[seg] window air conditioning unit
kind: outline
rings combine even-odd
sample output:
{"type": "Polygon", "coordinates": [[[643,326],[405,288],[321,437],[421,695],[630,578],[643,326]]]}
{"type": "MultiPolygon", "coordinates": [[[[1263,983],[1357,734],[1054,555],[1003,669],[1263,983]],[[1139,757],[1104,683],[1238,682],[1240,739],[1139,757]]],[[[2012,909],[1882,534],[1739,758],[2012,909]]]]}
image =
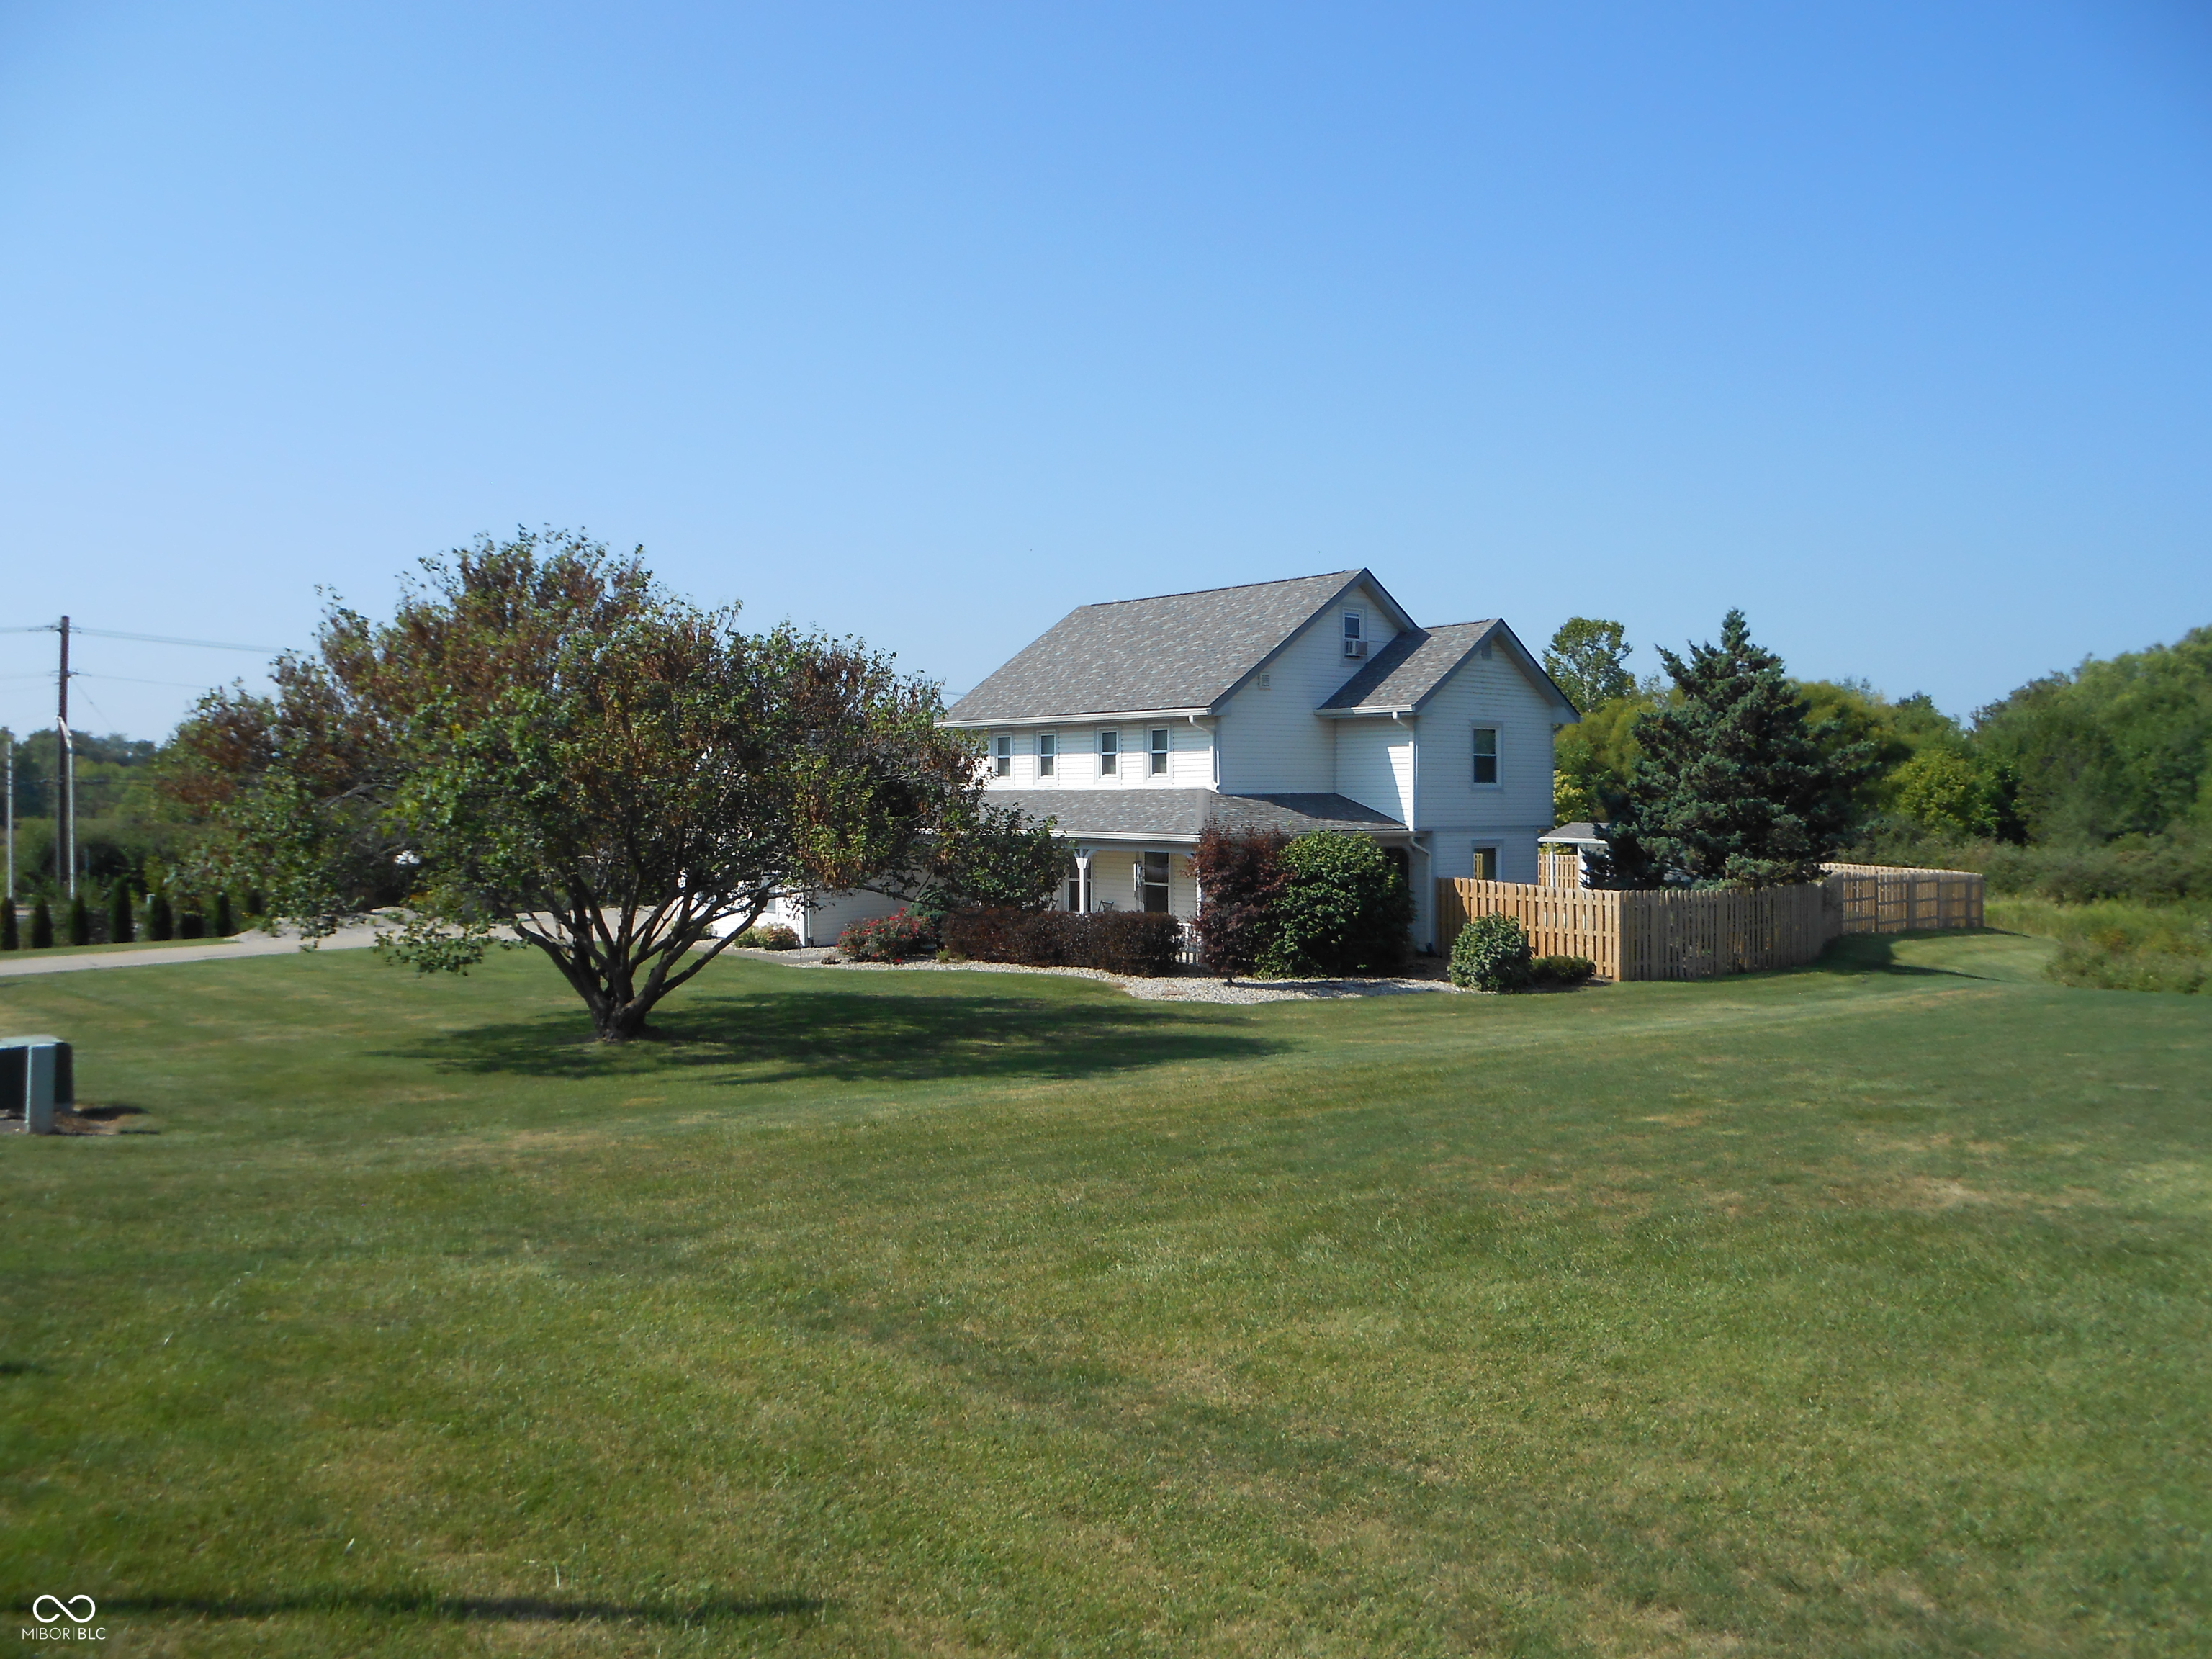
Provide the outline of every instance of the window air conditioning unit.
{"type": "Polygon", "coordinates": [[[1364,639],[1346,637],[1344,641],[1344,654],[1346,659],[1364,659],[1366,654],[1366,643],[1364,639]]]}

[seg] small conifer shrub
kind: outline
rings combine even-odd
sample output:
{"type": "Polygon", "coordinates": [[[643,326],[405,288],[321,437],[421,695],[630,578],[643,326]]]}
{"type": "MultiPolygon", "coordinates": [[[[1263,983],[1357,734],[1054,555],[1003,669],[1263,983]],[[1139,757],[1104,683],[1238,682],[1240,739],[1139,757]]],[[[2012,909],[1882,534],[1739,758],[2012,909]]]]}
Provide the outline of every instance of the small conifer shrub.
{"type": "Polygon", "coordinates": [[[150,896],[147,906],[146,937],[151,941],[167,941],[176,937],[173,908],[166,892],[156,891],[150,896]]]}
{"type": "Polygon", "coordinates": [[[129,883],[119,878],[111,888],[107,912],[107,935],[109,943],[128,943],[133,940],[135,933],[133,907],[129,883]]]}
{"type": "Polygon", "coordinates": [[[0,951],[10,951],[21,949],[21,945],[16,908],[12,898],[0,901],[0,951]]]}
{"type": "Polygon", "coordinates": [[[31,945],[33,949],[52,948],[55,943],[53,920],[48,902],[42,896],[33,908],[31,931],[31,945]]]}
{"type": "Polygon", "coordinates": [[[90,917],[82,894],[71,896],[66,911],[66,934],[70,945],[82,946],[91,943],[90,917]]]}

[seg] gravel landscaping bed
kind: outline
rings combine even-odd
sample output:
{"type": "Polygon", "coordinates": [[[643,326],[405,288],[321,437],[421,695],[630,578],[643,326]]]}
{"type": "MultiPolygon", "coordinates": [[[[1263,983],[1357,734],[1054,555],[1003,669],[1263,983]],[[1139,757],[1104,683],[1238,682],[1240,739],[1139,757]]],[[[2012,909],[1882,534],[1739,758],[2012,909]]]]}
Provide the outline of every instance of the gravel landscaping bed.
{"type": "Polygon", "coordinates": [[[1136,999],[1247,1005],[1285,1000],[1310,1000],[1427,993],[1462,994],[1440,976],[1410,976],[1370,979],[1237,981],[1228,983],[1194,969],[1160,977],[1130,976],[1090,969],[1038,967],[999,963],[917,961],[897,964],[842,961],[832,948],[817,947],[776,951],[732,948],[724,953],[794,967],[832,968],[849,971],[878,972],[948,971],[1053,975],[1086,978],[1112,983],[1136,999]]]}

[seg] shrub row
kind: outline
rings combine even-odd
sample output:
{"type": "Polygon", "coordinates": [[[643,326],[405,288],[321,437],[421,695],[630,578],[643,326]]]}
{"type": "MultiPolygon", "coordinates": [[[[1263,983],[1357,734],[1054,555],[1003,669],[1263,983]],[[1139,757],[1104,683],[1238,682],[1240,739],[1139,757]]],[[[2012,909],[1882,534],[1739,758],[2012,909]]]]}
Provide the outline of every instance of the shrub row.
{"type": "Polygon", "coordinates": [[[1131,975],[1156,976],[1172,971],[1179,940],[1179,927],[1172,915],[1137,912],[1079,913],[988,909],[947,914],[941,921],[941,940],[946,954],[974,960],[1041,966],[1080,967],[1131,975]]]}
{"type": "Polygon", "coordinates": [[[1984,872],[1993,895],[2038,896],[2074,904],[2110,899],[2158,901],[2212,896],[2212,832],[2186,824],[2158,835],[2136,835],[2097,843],[2021,845],[1987,840],[1946,840],[1885,828],[1871,833],[1842,857],[1852,861],[1969,870],[1984,872]]]}

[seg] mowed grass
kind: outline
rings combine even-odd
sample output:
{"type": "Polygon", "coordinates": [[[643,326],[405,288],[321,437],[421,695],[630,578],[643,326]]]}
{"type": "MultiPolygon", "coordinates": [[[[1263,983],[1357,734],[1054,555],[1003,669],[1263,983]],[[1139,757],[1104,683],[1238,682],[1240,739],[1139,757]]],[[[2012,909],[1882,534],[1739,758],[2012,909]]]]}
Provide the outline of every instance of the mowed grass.
{"type": "Polygon", "coordinates": [[[1850,943],[1816,971],[1505,1000],[1433,996],[1247,1008],[1139,1003],[1081,980],[969,973],[852,974],[720,963],[665,1012],[662,1041],[602,1050],[548,969],[510,957],[463,981],[420,981],[356,952],[0,981],[0,1026],[71,1035],[83,1094],[138,1133],[0,1142],[0,1578],[19,1619],[37,1593],[95,1595],[113,1654],[2188,1654],[2207,1650],[2212,1434],[2212,1001],[2051,987],[2040,942],[1987,936],[1850,943]]]}

